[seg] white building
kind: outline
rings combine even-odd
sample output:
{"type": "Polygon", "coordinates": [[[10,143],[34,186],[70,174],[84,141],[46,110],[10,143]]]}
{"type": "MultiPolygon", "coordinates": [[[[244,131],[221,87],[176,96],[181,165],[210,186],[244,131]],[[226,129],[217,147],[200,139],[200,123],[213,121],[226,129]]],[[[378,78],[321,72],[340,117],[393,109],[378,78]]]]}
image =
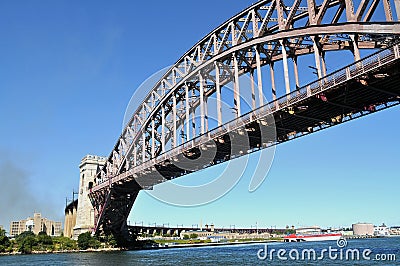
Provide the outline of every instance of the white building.
{"type": "Polygon", "coordinates": [[[374,229],[374,236],[388,236],[390,235],[390,231],[388,227],[383,223],[381,226],[375,226],[374,229]]]}
{"type": "Polygon", "coordinates": [[[29,217],[25,219],[17,221],[12,221],[10,224],[10,230],[9,234],[12,236],[18,235],[26,231],[31,231],[36,234],[40,232],[46,232],[47,235],[53,236],[57,236],[61,235],[62,229],[62,223],[60,222],[50,220],[46,218],[42,217],[40,213],[34,213],[33,217],[29,217]]]}

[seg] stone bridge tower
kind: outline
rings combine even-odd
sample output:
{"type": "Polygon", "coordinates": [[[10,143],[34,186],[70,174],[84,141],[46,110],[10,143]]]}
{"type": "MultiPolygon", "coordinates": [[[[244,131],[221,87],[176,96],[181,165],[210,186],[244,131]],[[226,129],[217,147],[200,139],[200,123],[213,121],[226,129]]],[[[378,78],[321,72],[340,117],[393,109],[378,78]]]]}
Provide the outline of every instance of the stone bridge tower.
{"type": "Polygon", "coordinates": [[[96,174],[104,165],[107,158],[93,155],[86,155],[81,161],[79,166],[80,170],[80,177],[78,201],[78,205],[76,217],[76,224],[73,230],[73,238],[76,239],[78,238],[79,234],[90,231],[94,228],[94,210],[90,201],[88,195],[91,189],[95,183],[94,181],[96,174]]]}

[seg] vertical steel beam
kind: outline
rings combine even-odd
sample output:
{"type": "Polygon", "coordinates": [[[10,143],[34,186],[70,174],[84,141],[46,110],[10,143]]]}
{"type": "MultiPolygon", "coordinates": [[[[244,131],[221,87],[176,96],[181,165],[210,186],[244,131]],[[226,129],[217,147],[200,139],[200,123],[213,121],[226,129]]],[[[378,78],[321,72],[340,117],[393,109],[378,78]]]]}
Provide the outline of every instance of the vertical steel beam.
{"type": "Polygon", "coordinates": [[[286,94],[289,94],[290,92],[290,86],[289,73],[288,66],[287,53],[283,40],[280,40],[280,42],[282,50],[282,57],[284,73],[285,86],[286,90],[286,94]]]}
{"type": "Polygon", "coordinates": [[[282,0],[275,0],[276,4],[276,8],[278,19],[278,23],[280,31],[285,29],[285,20],[283,14],[283,7],[282,0]]]}
{"type": "Polygon", "coordinates": [[[346,12],[346,17],[348,22],[351,22],[356,20],[354,12],[354,4],[353,0],[345,0],[346,12]]]}
{"type": "Polygon", "coordinates": [[[186,141],[189,141],[190,139],[190,113],[189,96],[189,89],[186,83],[185,86],[185,109],[186,127],[186,141]]]}
{"type": "Polygon", "coordinates": [[[327,74],[327,70],[325,58],[325,52],[323,51],[321,51],[321,61],[322,73],[325,78],[327,74]]]}
{"type": "Polygon", "coordinates": [[[177,145],[177,120],[176,122],[177,112],[176,95],[173,95],[172,100],[173,98],[173,113],[172,111],[173,119],[173,133],[172,131],[173,139],[173,146],[171,147],[176,147],[177,145]]]}
{"type": "Polygon", "coordinates": [[[218,64],[220,63],[216,62],[215,63],[215,70],[216,88],[217,106],[217,112],[218,126],[221,126],[222,124],[222,114],[221,99],[221,95],[220,76],[220,69],[218,64]]]}
{"type": "Polygon", "coordinates": [[[316,23],[316,21],[315,16],[316,18],[315,10],[316,12],[315,4],[315,0],[307,0],[307,4],[309,17],[309,21],[311,25],[315,25],[316,23]]]}
{"type": "Polygon", "coordinates": [[[255,110],[256,108],[255,90],[254,81],[255,83],[254,78],[254,69],[251,69],[250,72],[251,91],[251,96],[252,100],[251,98],[252,104],[252,110],[255,110]]]}
{"type": "Polygon", "coordinates": [[[204,97],[204,112],[205,118],[204,116],[205,124],[205,132],[208,132],[208,101],[207,103],[208,99],[207,97],[204,97]]]}
{"type": "Polygon", "coordinates": [[[277,98],[276,93],[275,81],[274,68],[274,63],[272,62],[270,62],[270,69],[271,83],[272,95],[272,99],[274,102],[277,98]]]}
{"type": "Polygon", "coordinates": [[[142,135],[142,163],[145,162],[146,158],[146,145],[145,132],[143,132],[142,135]]]}
{"type": "Polygon", "coordinates": [[[255,46],[256,60],[257,79],[258,92],[259,96],[259,105],[260,107],[264,105],[264,99],[262,83],[262,82],[261,63],[259,50],[257,46],[255,46]]]}
{"type": "Polygon", "coordinates": [[[256,15],[256,11],[253,10],[252,13],[252,29],[253,27],[252,37],[254,38],[258,37],[258,32],[259,34],[258,27],[258,17],[256,15]]]}
{"type": "Polygon", "coordinates": [[[162,152],[165,152],[166,151],[165,146],[165,106],[162,106],[161,109],[162,112],[161,117],[161,140],[162,152]]]}
{"type": "Polygon", "coordinates": [[[322,78],[321,65],[320,55],[320,51],[317,41],[318,43],[318,37],[314,36],[311,37],[311,38],[313,42],[313,46],[315,61],[315,65],[317,72],[318,77],[319,79],[322,78]]]}
{"type": "Polygon", "coordinates": [[[200,95],[200,120],[201,128],[200,126],[201,134],[204,134],[205,130],[204,111],[204,90],[203,77],[201,73],[201,72],[198,73],[199,77],[200,95]]]}
{"type": "Polygon", "coordinates": [[[135,143],[134,144],[134,155],[133,153],[134,157],[134,166],[137,166],[137,147],[135,143]]]}
{"type": "Polygon", "coordinates": [[[153,117],[151,123],[152,124],[151,135],[152,140],[151,143],[151,150],[152,158],[156,157],[155,156],[155,122],[153,117]]]}
{"type": "Polygon", "coordinates": [[[296,90],[300,88],[299,78],[298,71],[297,56],[295,56],[292,58],[293,62],[293,66],[295,77],[296,86],[296,90]]]}
{"type": "MultiPolygon", "coordinates": [[[[195,115],[196,110],[195,109],[193,105],[192,108],[192,138],[195,138],[196,136],[196,130],[195,115]]],[[[192,98],[193,100],[196,96],[195,97],[195,92],[193,88],[192,93],[192,98]]]]}
{"type": "Polygon", "coordinates": [[[351,34],[350,37],[352,41],[353,47],[352,51],[354,56],[354,60],[357,61],[361,59],[359,50],[358,45],[358,36],[355,34],[351,34]]]}
{"type": "Polygon", "coordinates": [[[240,117],[241,115],[240,96],[240,95],[239,74],[237,58],[236,57],[236,53],[233,53],[234,71],[234,109],[236,113],[236,117],[240,117]]]}

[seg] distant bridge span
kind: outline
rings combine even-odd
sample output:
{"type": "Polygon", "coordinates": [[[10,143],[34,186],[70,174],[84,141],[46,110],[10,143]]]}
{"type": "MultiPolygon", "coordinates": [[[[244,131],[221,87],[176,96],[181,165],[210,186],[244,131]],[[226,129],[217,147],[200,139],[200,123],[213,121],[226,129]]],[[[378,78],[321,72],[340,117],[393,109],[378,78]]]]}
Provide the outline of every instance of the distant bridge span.
{"type": "Polygon", "coordinates": [[[399,46],[400,24],[398,20],[400,9],[400,1],[394,0],[394,8],[390,0],[323,0],[319,5],[313,0],[262,0],[247,8],[218,27],[201,40],[176,62],[156,84],[132,116],[115,145],[104,167],[96,176],[96,184],[91,190],[90,197],[95,210],[95,232],[122,236],[127,230],[126,220],[140,189],[150,189],[155,185],[192,172],[332,126],[399,104],[400,96],[399,46]],[[212,146],[216,149],[215,158],[188,171],[177,166],[173,162],[198,158],[202,151],[212,146]],[[327,66],[329,51],[341,55],[332,62],[348,66],[328,73],[327,66]],[[308,73],[312,67],[318,79],[310,83],[302,81],[299,73],[308,73]],[[232,151],[232,140],[244,137],[247,145],[232,151]],[[239,77],[247,73],[251,81],[251,87],[241,87],[239,77]],[[223,111],[222,102],[229,105],[235,114],[234,120],[223,111]],[[216,121],[211,121],[207,115],[211,107],[216,109],[216,121]],[[225,95],[229,84],[233,84],[233,99],[226,101],[229,96],[225,95]],[[241,95],[247,92],[251,93],[251,99],[246,107],[241,95]],[[272,126],[274,134],[264,139],[261,132],[270,131],[272,126]],[[215,99],[215,106],[208,105],[211,98],[215,99]],[[352,62],[345,61],[351,54],[352,62]],[[308,65],[310,56],[314,65],[308,65]]]}

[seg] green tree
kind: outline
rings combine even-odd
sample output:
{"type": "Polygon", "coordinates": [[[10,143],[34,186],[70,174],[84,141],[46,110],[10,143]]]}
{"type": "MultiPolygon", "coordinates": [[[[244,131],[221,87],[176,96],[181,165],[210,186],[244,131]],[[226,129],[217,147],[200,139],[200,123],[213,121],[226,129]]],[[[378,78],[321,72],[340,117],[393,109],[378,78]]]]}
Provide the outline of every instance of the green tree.
{"type": "Polygon", "coordinates": [[[190,238],[189,235],[185,234],[183,237],[183,239],[187,240],[188,239],[190,238]]]}
{"type": "Polygon", "coordinates": [[[10,241],[8,237],[7,237],[5,233],[6,233],[5,230],[0,229],[0,252],[5,252],[6,250],[10,245],[10,241]]]}
{"type": "Polygon", "coordinates": [[[21,233],[22,234],[17,235],[15,239],[16,239],[17,243],[19,243],[23,241],[26,237],[30,236],[35,237],[35,234],[33,232],[29,231],[25,231],[21,233]]]}
{"type": "Polygon", "coordinates": [[[37,240],[35,236],[29,235],[25,237],[21,240],[21,241],[19,245],[19,251],[24,254],[28,254],[32,253],[33,247],[37,245],[37,240]]]}
{"type": "Polygon", "coordinates": [[[106,241],[107,245],[111,247],[115,247],[117,246],[117,242],[114,236],[115,235],[108,235],[106,239],[106,241]]]}
{"type": "Polygon", "coordinates": [[[191,239],[195,239],[198,238],[198,234],[194,233],[191,233],[190,236],[191,239]]]}
{"type": "Polygon", "coordinates": [[[290,234],[294,234],[297,232],[293,229],[289,229],[285,230],[285,234],[287,235],[290,234]]]}
{"type": "Polygon", "coordinates": [[[57,250],[73,250],[78,248],[77,246],[77,242],[74,240],[67,237],[58,236],[60,237],[55,237],[52,239],[53,241],[54,248],[57,250]]]}
{"type": "Polygon", "coordinates": [[[46,232],[40,232],[38,235],[38,241],[40,244],[47,245],[53,245],[53,241],[50,235],[49,237],[46,232]]]}
{"type": "Polygon", "coordinates": [[[96,249],[100,247],[101,246],[101,242],[97,239],[93,237],[92,236],[89,242],[89,247],[92,248],[96,249]]]}
{"type": "Polygon", "coordinates": [[[89,248],[90,247],[90,243],[92,239],[91,233],[90,232],[86,232],[81,234],[78,236],[78,247],[81,249],[85,250],[89,248]]]}

